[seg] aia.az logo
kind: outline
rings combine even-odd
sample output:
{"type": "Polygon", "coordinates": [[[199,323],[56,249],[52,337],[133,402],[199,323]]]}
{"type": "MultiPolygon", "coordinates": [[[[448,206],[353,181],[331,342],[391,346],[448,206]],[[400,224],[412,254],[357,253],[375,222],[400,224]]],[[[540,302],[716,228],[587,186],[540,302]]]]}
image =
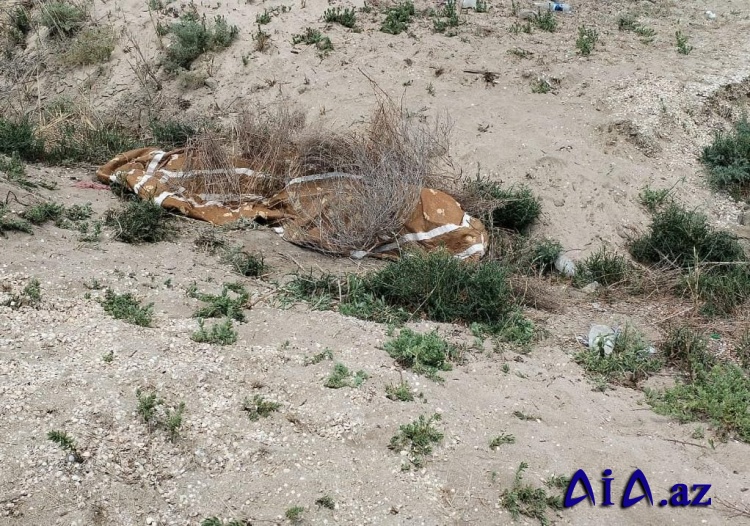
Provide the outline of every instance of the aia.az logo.
{"type": "MultiPolygon", "coordinates": [[[[711,484],[686,484],[678,483],[671,486],[669,498],[660,500],[657,504],[662,507],[666,506],[675,507],[706,507],[711,505],[711,498],[705,498],[711,487],[711,484]],[[690,492],[694,492],[691,499],[690,492]]],[[[654,506],[654,498],[648,480],[641,470],[637,469],[631,475],[623,492],[620,504],[620,508],[628,508],[647,498],[649,505],[654,506]],[[640,485],[640,494],[633,495],[636,485],[640,485]]],[[[596,506],[595,494],[591,482],[583,469],[579,469],[573,476],[567,488],[564,500],[564,508],[572,508],[587,498],[592,506],[596,506]],[[574,497],[573,493],[579,485],[583,487],[584,495],[574,497]]],[[[602,501],[599,506],[614,506],[615,504],[612,499],[612,469],[605,469],[602,474],[602,501]]]]}

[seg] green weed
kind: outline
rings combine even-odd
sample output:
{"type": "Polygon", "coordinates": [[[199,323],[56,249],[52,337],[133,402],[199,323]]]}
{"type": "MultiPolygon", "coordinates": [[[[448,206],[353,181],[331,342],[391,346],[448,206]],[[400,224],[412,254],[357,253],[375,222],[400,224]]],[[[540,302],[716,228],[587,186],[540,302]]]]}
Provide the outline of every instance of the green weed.
{"type": "Polygon", "coordinates": [[[386,396],[389,400],[407,402],[414,400],[414,395],[410,386],[407,381],[401,381],[398,385],[390,384],[385,386],[386,396]]]}
{"type": "Polygon", "coordinates": [[[143,307],[141,301],[136,299],[131,293],[117,294],[109,287],[105,292],[105,297],[100,302],[104,310],[109,314],[116,319],[122,319],[129,323],[144,327],[150,327],[153,322],[153,302],[143,307]]]}
{"type": "Polygon", "coordinates": [[[327,509],[334,510],[336,506],[334,500],[330,496],[326,495],[315,500],[315,504],[319,506],[327,509]]]}
{"type": "Polygon", "coordinates": [[[41,24],[48,28],[48,34],[52,37],[60,37],[67,38],[72,36],[80,30],[88,19],[88,15],[85,10],[80,7],[64,1],[45,3],[42,9],[41,24]]]}
{"type": "Polygon", "coordinates": [[[490,449],[497,449],[500,445],[507,444],[511,444],[515,443],[516,439],[514,435],[503,433],[494,437],[490,440],[489,445],[490,449]]]}
{"type": "Polygon", "coordinates": [[[546,492],[543,488],[534,488],[527,484],[522,483],[523,471],[528,468],[527,462],[521,462],[515,476],[513,488],[504,490],[500,497],[500,502],[502,506],[510,512],[513,519],[518,520],[522,515],[539,520],[542,526],[548,526],[550,523],[547,517],[547,507],[557,510],[562,509],[563,505],[562,498],[558,496],[548,496],[546,492]]]}
{"type": "Polygon", "coordinates": [[[630,267],[626,258],[616,253],[608,252],[606,247],[603,246],[598,250],[582,260],[577,265],[577,270],[574,279],[574,283],[578,286],[584,286],[592,282],[597,282],[601,285],[607,287],[623,283],[626,279],[630,270],[630,267]]]}
{"type": "Polygon", "coordinates": [[[541,10],[536,14],[532,20],[533,24],[538,28],[544,31],[551,32],[555,32],[557,27],[557,20],[553,12],[548,9],[544,9],[546,10],[541,10]]]}
{"type": "Polygon", "coordinates": [[[668,202],[668,199],[671,189],[664,189],[654,190],[647,186],[640,191],[639,196],[639,201],[647,210],[653,214],[657,212],[664,204],[668,202]]]}
{"type": "Polygon", "coordinates": [[[381,25],[380,31],[393,35],[397,35],[406,30],[411,22],[412,18],[415,14],[415,9],[412,1],[408,0],[387,9],[385,19],[381,25]]]}
{"type": "Polygon", "coordinates": [[[520,231],[526,230],[541,214],[541,200],[533,194],[529,188],[525,186],[503,188],[499,183],[485,179],[477,179],[466,182],[464,193],[468,199],[482,202],[481,207],[487,209],[481,218],[492,228],[502,228],[520,231]]]}
{"type": "Polygon", "coordinates": [[[317,364],[325,360],[333,360],[333,353],[331,349],[325,348],[323,351],[308,358],[304,359],[304,365],[312,365],[317,364]]]}
{"type": "Polygon", "coordinates": [[[198,320],[199,325],[199,329],[191,335],[191,339],[196,342],[223,345],[230,345],[237,341],[238,334],[233,328],[231,319],[227,318],[223,322],[215,324],[209,330],[205,330],[203,318],[198,320]]]}
{"type": "Polygon", "coordinates": [[[368,377],[367,373],[363,370],[357,371],[354,375],[343,363],[336,363],[332,372],[326,380],[324,386],[329,388],[336,389],[348,387],[358,388],[368,377]]]}
{"type": "Polygon", "coordinates": [[[688,44],[690,38],[679,30],[675,34],[677,46],[677,50],[679,54],[688,55],[692,51],[693,47],[688,44]]]}
{"type": "Polygon", "coordinates": [[[287,509],[285,513],[285,517],[293,524],[297,524],[302,521],[302,517],[304,510],[304,508],[300,506],[294,506],[294,507],[287,509]]]}
{"type": "Polygon", "coordinates": [[[737,199],[750,199],[750,124],[746,116],[734,124],[734,129],[727,133],[716,133],[713,142],[704,148],[701,157],[701,161],[707,168],[709,182],[714,189],[727,192],[737,199]]]}
{"type": "Polygon", "coordinates": [[[578,28],[578,36],[576,42],[576,47],[581,56],[589,56],[594,49],[598,40],[598,34],[596,30],[582,26],[578,28]]]}
{"type": "Polygon", "coordinates": [[[418,419],[409,424],[401,425],[398,433],[391,438],[388,448],[397,452],[406,451],[408,460],[416,467],[421,467],[424,463],[424,457],[432,453],[433,445],[443,441],[444,435],[433,424],[441,420],[441,416],[438,412],[430,416],[420,415],[418,419]]]}
{"type": "Polygon", "coordinates": [[[252,421],[258,421],[261,417],[265,418],[269,417],[271,413],[276,412],[281,408],[281,403],[265,400],[262,395],[254,395],[252,399],[245,399],[242,409],[248,413],[248,418],[252,421]]]}
{"type": "Polygon", "coordinates": [[[168,222],[168,214],[162,207],[151,200],[142,200],[138,199],[129,201],[118,210],[111,209],[107,211],[104,217],[105,224],[114,230],[114,238],[122,242],[135,244],[140,243],[153,243],[165,240],[174,235],[174,230],[168,222]]]}
{"type": "Polygon", "coordinates": [[[169,30],[174,39],[167,49],[164,64],[165,70],[169,72],[176,72],[182,69],[188,69],[194,60],[208,51],[219,51],[229,47],[238,36],[239,30],[237,26],[230,26],[223,16],[215,16],[213,25],[209,26],[206,22],[205,16],[200,19],[195,11],[191,10],[183,14],[179,22],[172,24],[169,30]]]}
{"type": "Polygon", "coordinates": [[[329,37],[323,35],[319,30],[307,27],[303,33],[299,34],[294,34],[292,37],[292,44],[296,45],[301,43],[307,45],[315,45],[318,50],[325,53],[334,49],[332,42],[329,37]]]}
{"type": "Polygon", "coordinates": [[[424,375],[436,381],[444,380],[439,374],[440,371],[450,371],[452,367],[449,361],[456,358],[458,352],[456,348],[439,336],[436,330],[426,334],[416,333],[407,328],[400,330],[398,337],[385,343],[384,350],[403,367],[410,368],[416,373],[424,375]]]}
{"type": "Polygon", "coordinates": [[[72,455],[75,462],[82,463],[84,460],[78,450],[74,439],[65,432],[53,430],[48,432],[47,437],[49,440],[55,443],[62,449],[68,452],[72,455]]]}
{"type": "Polygon", "coordinates": [[[209,304],[198,309],[192,316],[199,318],[211,318],[226,317],[241,322],[245,321],[244,311],[244,307],[249,297],[249,293],[241,284],[233,283],[223,285],[221,293],[217,295],[197,292],[195,285],[188,290],[188,296],[209,304]]]}
{"type": "Polygon", "coordinates": [[[259,277],[263,276],[267,269],[262,255],[255,255],[242,250],[242,246],[238,246],[227,249],[221,257],[221,262],[229,265],[234,272],[246,277],[259,277]]]}
{"type": "Polygon", "coordinates": [[[323,17],[326,23],[337,23],[348,28],[354,28],[356,24],[356,11],[352,8],[344,8],[337,7],[333,8],[330,8],[325,11],[323,17]]]}

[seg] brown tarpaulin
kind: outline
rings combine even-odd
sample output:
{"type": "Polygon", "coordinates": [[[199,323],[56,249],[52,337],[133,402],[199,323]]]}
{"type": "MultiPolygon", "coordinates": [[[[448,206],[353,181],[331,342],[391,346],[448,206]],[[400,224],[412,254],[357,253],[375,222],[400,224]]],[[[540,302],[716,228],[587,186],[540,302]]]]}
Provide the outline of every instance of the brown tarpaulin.
{"type": "MultiPolygon", "coordinates": [[[[296,178],[288,182],[282,190],[269,196],[253,195],[251,190],[263,187],[264,175],[254,172],[241,158],[233,161],[235,188],[241,189],[238,195],[233,197],[211,195],[205,185],[201,185],[202,177],[217,172],[193,167],[186,169],[186,155],[184,149],[165,152],[156,148],[144,148],[130,151],[117,156],[97,171],[97,178],[104,183],[121,182],[143,199],[152,199],[165,209],[220,226],[243,218],[250,220],[261,220],[276,229],[284,239],[293,243],[328,252],[341,252],[340,248],[330,243],[325,237],[326,218],[337,201],[346,198],[346,187],[365,183],[357,176],[340,173],[329,173],[296,178]]],[[[488,236],[480,220],[467,215],[456,200],[442,191],[422,188],[414,210],[397,235],[381,240],[364,250],[349,251],[347,255],[358,258],[366,256],[397,256],[401,248],[414,243],[428,250],[442,246],[460,258],[479,258],[486,252],[488,236]]]]}

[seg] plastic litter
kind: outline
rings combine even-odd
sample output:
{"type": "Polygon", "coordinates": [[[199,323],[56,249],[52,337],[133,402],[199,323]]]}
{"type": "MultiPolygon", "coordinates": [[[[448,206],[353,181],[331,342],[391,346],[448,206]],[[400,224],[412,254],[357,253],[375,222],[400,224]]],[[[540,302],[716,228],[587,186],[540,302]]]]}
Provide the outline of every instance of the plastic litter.
{"type": "Polygon", "coordinates": [[[572,277],[575,275],[576,271],[575,263],[571,259],[564,255],[560,255],[554,262],[555,269],[562,274],[568,277],[572,277]]]}
{"type": "Polygon", "coordinates": [[[613,352],[615,344],[619,331],[608,326],[600,325],[592,325],[589,332],[588,339],[589,348],[596,351],[603,352],[604,356],[608,356],[613,352]]]}
{"type": "Polygon", "coordinates": [[[551,11],[568,12],[572,12],[572,8],[569,4],[553,2],[554,1],[549,1],[545,2],[534,2],[534,6],[547,9],[551,11]]]}
{"type": "Polygon", "coordinates": [[[467,9],[467,8],[476,9],[477,4],[477,0],[462,0],[462,8],[467,9]]]}
{"type": "Polygon", "coordinates": [[[715,20],[716,18],[716,14],[709,10],[705,12],[705,15],[708,20],[715,20]]]}

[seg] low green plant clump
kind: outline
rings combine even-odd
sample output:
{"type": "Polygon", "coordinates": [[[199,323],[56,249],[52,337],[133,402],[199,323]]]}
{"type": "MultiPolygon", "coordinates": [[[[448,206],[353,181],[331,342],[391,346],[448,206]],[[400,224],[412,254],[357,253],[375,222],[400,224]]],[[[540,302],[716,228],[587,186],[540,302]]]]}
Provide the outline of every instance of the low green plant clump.
{"type": "Polygon", "coordinates": [[[343,280],[329,275],[318,278],[298,276],[287,285],[281,301],[306,300],[316,309],[331,309],[336,303],[343,314],[386,323],[401,323],[416,315],[438,322],[481,323],[491,331],[502,328],[515,309],[511,288],[508,281],[510,270],[495,261],[468,262],[459,260],[443,249],[430,252],[412,252],[376,271],[360,276],[348,275],[343,280]]]}
{"type": "Polygon", "coordinates": [[[541,526],[548,526],[550,523],[547,513],[548,508],[560,511],[563,507],[563,500],[561,496],[551,496],[542,488],[536,488],[522,482],[523,478],[523,473],[528,467],[527,462],[521,462],[515,476],[513,487],[509,489],[504,490],[500,497],[500,505],[510,512],[513,519],[518,520],[522,515],[539,520],[541,526]]]}
{"type": "Polygon", "coordinates": [[[541,214],[542,209],[541,200],[526,186],[504,188],[497,182],[481,179],[477,179],[467,182],[464,189],[462,201],[466,200],[470,209],[492,228],[501,228],[524,232],[541,214]]]}
{"type": "Polygon", "coordinates": [[[286,510],[285,517],[293,524],[297,524],[301,522],[303,517],[304,507],[299,506],[295,506],[286,510]]]}
{"type": "Polygon", "coordinates": [[[8,24],[7,29],[7,36],[9,44],[13,47],[18,46],[22,48],[26,48],[26,37],[31,32],[32,26],[30,13],[26,7],[19,5],[9,11],[7,20],[8,24]]]}
{"type": "Polygon", "coordinates": [[[654,215],[648,232],[630,242],[629,250],[635,259],[643,263],[655,265],[666,265],[681,269],[685,275],[678,290],[690,293],[703,302],[703,311],[708,314],[723,314],[732,312],[750,297],[750,265],[744,250],[734,235],[711,227],[706,216],[695,211],[685,209],[676,203],[670,202],[654,215]]]}
{"type": "Polygon", "coordinates": [[[186,406],[184,402],[177,404],[168,404],[153,391],[145,392],[140,389],[136,389],[137,405],[136,411],[151,430],[159,428],[164,430],[167,434],[169,439],[174,442],[180,435],[180,429],[183,423],[183,419],[186,406]]]}
{"type": "Polygon", "coordinates": [[[669,364],[677,367],[684,371],[692,381],[700,371],[711,369],[716,362],[716,358],[708,351],[708,342],[704,335],[686,326],[671,329],[661,347],[662,353],[669,364]]]}
{"type": "Polygon", "coordinates": [[[407,30],[412,18],[415,14],[415,8],[412,1],[407,0],[385,10],[387,15],[381,25],[380,31],[393,35],[397,35],[407,30]]]}
{"type": "Polygon", "coordinates": [[[85,460],[78,450],[75,440],[63,431],[52,430],[48,432],[47,437],[49,440],[55,443],[63,450],[69,453],[75,462],[81,463],[85,460]]]}
{"type": "Polygon", "coordinates": [[[398,385],[391,384],[387,385],[385,389],[387,398],[394,401],[410,402],[414,400],[414,395],[410,386],[407,381],[401,381],[398,385]]]}
{"type": "Polygon", "coordinates": [[[414,466],[418,468],[423,466],[426,456],[431,454],[433,450],[433,445],[439,443],[443,440],[444,436],[433,424],[441,420],[441,415],[436,413],[431,416],[420,415],[418,419],[408,424],[401,425],[398,433],[391,438],[388,448],[396,452],[407,451],[407,458],[414,466]]]}
{"type": "Polygon", "coordinates": [[[578,36],[576,42],[576,47],[581,56],[589,56],[593,51],[598,40],[598,32],[593,29],[582,26],[578,28],[578,36]]]}
{"type": "Polygon", "coordinates": [[[337,23],[348,28],[354,28],[356,24],[356,11],[352,8],[344,8],[337,7],[333,8],[328,8],[324,13],[323,17],[326,23],[337,23]]]}
{"type": "Polygon", "coordinates": [[[262,255],[257,255],[244,251],[241,246],[230,248],[224,251],[221,257],[221,262],[227,264],[232,268],[234,272],[246,277],[259,277],[263,276],[267,269],[262,255]]]}
{"type": "Polygon", "coordinates": [[[117,294],[111,288],[107,288],[105,292],[105,296],[100,302],[104,310],[114,318],[123,320],[132,324],[144,327],[148,327],[152,326],[153,320],[153,303],[143,306],[140,300],[136,299],[132,293],[117,294]]]}
{"type": "Polygon", "coordinates": [[[446,30],[451,29],[452,31],[447,36],[453,36],[456,34],[454,28],[458,27],[460,22],[459,21],[455,0],[446,0],[446,1],[442,8],[433,13],[433,27],[436,32],[441,33],[446,33],[446,30]]]}
{"type": "Polygon", "coordinates": [[[200,526],[247,526],[252,523],[248,520],[231,520],[228,522],[223,521],[217,517],[213,516],[213,517],[206,518],[201,522],[200,526]]]}
{"type": "Polygon", "coordinates": [[[654,214],[665,204],[669,202],[670,189],[663,189],[655,190],[647,186],[648,187],[643,188],[639,194],[639,201],[650,213],[654,214]]]}
{"type": "Polygon", "coordinates": [[[325,53],[334,49],[333,44],[329,37],[322,34],[319,30],[309,27],[308,26],[302,34],[294,34],[292,37],[292,44],[296,45],[301,43],[307,45],[315,45],[318,50],[325,53]]]}
{"type": "Polygon", "coordinates": [[[12,157],[16,157],[27,162],[35,162],[40,160],[44,157],[45,151],[44,141],[37,136],[35,127],[27,116],[19,119],[12,119],[8,117],[0,117],[0,153],[12,157]]]}
{"type": "Polygon", "coordinates": [[[630,265],[625,257],[607,250],[605,246],[601,248],[582,260],[577,265],[577,270],[573,281],[578,286],[584,286],[592,282],[596,282],[603,286],[607,287],[619,284],[625,282],[630,271],[630,265]]]}
{"type": "Polygon", "coordinates": [[[709,182],[715,189],[726,192],[738,199],[750,199],[750,123],[746,115],[734,124],[734,129],[726,133],[716,133],[713,142],[704,148],[701,157],[701,161],[707,168],[709,182]]]}
{"type": "Polygon", "coordinates": [[[516,439],[514,435],[503,433],[494,437],[490,440],[489,445],[490,449],[496,449],[500,446],[506,444],[511,444],[515,443],[516,439]]]}
{"type": "Polygon", "coordinates": [[[660,370],[663,366],[663,361],[658,357],[652,355],[649,349],[650,346],[642,334],[631,326],[626,326],[615,338],[612,353],[606,356],[604,348],[592,348],[578,353],[574,358],[600,386],[604,382],[634,385],[660,370]]]}
{"type": "Polygon", "coordinates": [[[315,504],[320,507],[332,510],[336,509],[335,501],[330,496],[326,495],[316,499],[315,504]]]}
{"type": "Polygon", "coordinates": [[[369,377],[365,371],[360,370],[353,374],[343,363],[336,363],[331,373],[323,385],[328,388],[337,389],[347,387],[358,388],[369,377]]]}
{"type": "Polygon", "coordinates": [[[156,243],[174,236],[174,230],[168,222],[168,213],[159,205],[152,200],[143,200],[137,199],[129,201],[118,210],[111,209],[105,214],[104,221],[106,225],[114,230],[114,238],[122,242],[135,244],[142,243],[156,243]]]}
{"type": "Polygon", "coordinates": [[[688,55],[694,48],[688,43],[690,38],[679,30],[675,34],[678,54],[688,55]]]}
{"type": "MultiPolygon", "coordinates": [[[[2,306],[7,306],[14,310],[16,310],[26,306],[35,307],[35,308],[39,306],[41,302],[41,284],[37,278],[31,278],[20,293],[11,295],[8,299],[0,304],[2,306]]],[[[0,221],[0,227],[2,224],[0,221]]]]}
{"type": "Polygon", "coordinates": [[[6,217],[8,210],[4,204],[0,203],[0,236],[7,237],[6,231],[7,232],[15,231],[33,234],[33,225],[26,220],[18,218],[6,217]]]}
{"type": "Polygon", "coordinates": [[[203,54],[210,51],[218,51],[228,48],[237,37],[240,29],[236,26],[230,26],[223,16],[216,16],[212,25],[207,24],[205,15],[200,18],[196,11],[193,9],[182,15],[179,21],[171,25],[169,31],[174,39],[167,49],[164,64],[166,71],[175,72],[189,68],[193,61],[203,54]]]}
{"type": "Polygon", "coordinates": [[[281,407],[281,403],[266,400],[262,395],[254,395],[252,399],[248,398],[244,401],[242,409],[248,414],[248,418],[252,421],[257,421],[261,418],[268,418],[273,412],[277,412],[281,407]]]}
{"type": "Polygon", "coordinates": [[[222,292],[218,295],[197,292],[197,287],[193,286],[188,290],[188,296],[199,300],[208,304],[198,309],[193,315],[195,318],[216,318],[223,317],[240,322],[245,321],[244,308],[249,298],[249,294],[245,288],[240,284],[236,283],[230,283],[222,285],[222,292]]]}
{"type": "Polygon", "coordinates": [[[532,20],[533,24],[538,28],[544,31],[551,32],[555,32],[557,27],[557,20],[554,14],[551,10],[547,9],[540,9],[537,13],[532,20]]]}
{"type": "Polygon", "coordinates": [[[325,360],[329,360],[329,361],[333,359],[333,354],[332,349],[326,348],[324,350],[304,360],[304,364],[305,366],[317,364],[325,360]]]}
{"type": "Polygon", "coordinates": [[[104,63],[109,61],[114,50],[117,39],[114,30],[110,27],[94,27],[82,31],[67,43],[64,51],[61,56],[61,59],[64,64],[71,66],[81,66],[104,63]]]}
{"type": "Polygon", "coordinates": [[[152,119],[149,123],[149,128],[156,144],[161,148],[167,151],[179,148],[186,146],[189,140],[198,135],[200,130],[190,123],[173,119],[152,119]]]}
{"type": "Polygon", "coordinates": [[[63,1],[56,1],[43,4],[42,9],[41,24],[48,28],[49,37],[70,38],[83,28],[89,17],[85,9],[72,3],[63,1]]]}
{"type": "Polygon", "coordinates": [[[230,345],[236,342],[238,336],[237,331],[233,330],[232,320],[228,318],[222,322],[215,324],[208,330],[205,328],[203,319],[198,319],[199,329],[191,335],[191,339],[196,342],[223,345],[230,345]]]}
{"type": "Polygon", "coordinates": [[[419,334],[407,328],[400,330],[398,337],[385,343],[384,349],[400,366],[412,369],[415,373],[424,375],[436,381],[444,380],[438,373],[442,371],[448,371],[452,369],[450,361],[457,359],[458,351],[455,347],[439,336],[436,330],[426,334],[419,334]]]}

